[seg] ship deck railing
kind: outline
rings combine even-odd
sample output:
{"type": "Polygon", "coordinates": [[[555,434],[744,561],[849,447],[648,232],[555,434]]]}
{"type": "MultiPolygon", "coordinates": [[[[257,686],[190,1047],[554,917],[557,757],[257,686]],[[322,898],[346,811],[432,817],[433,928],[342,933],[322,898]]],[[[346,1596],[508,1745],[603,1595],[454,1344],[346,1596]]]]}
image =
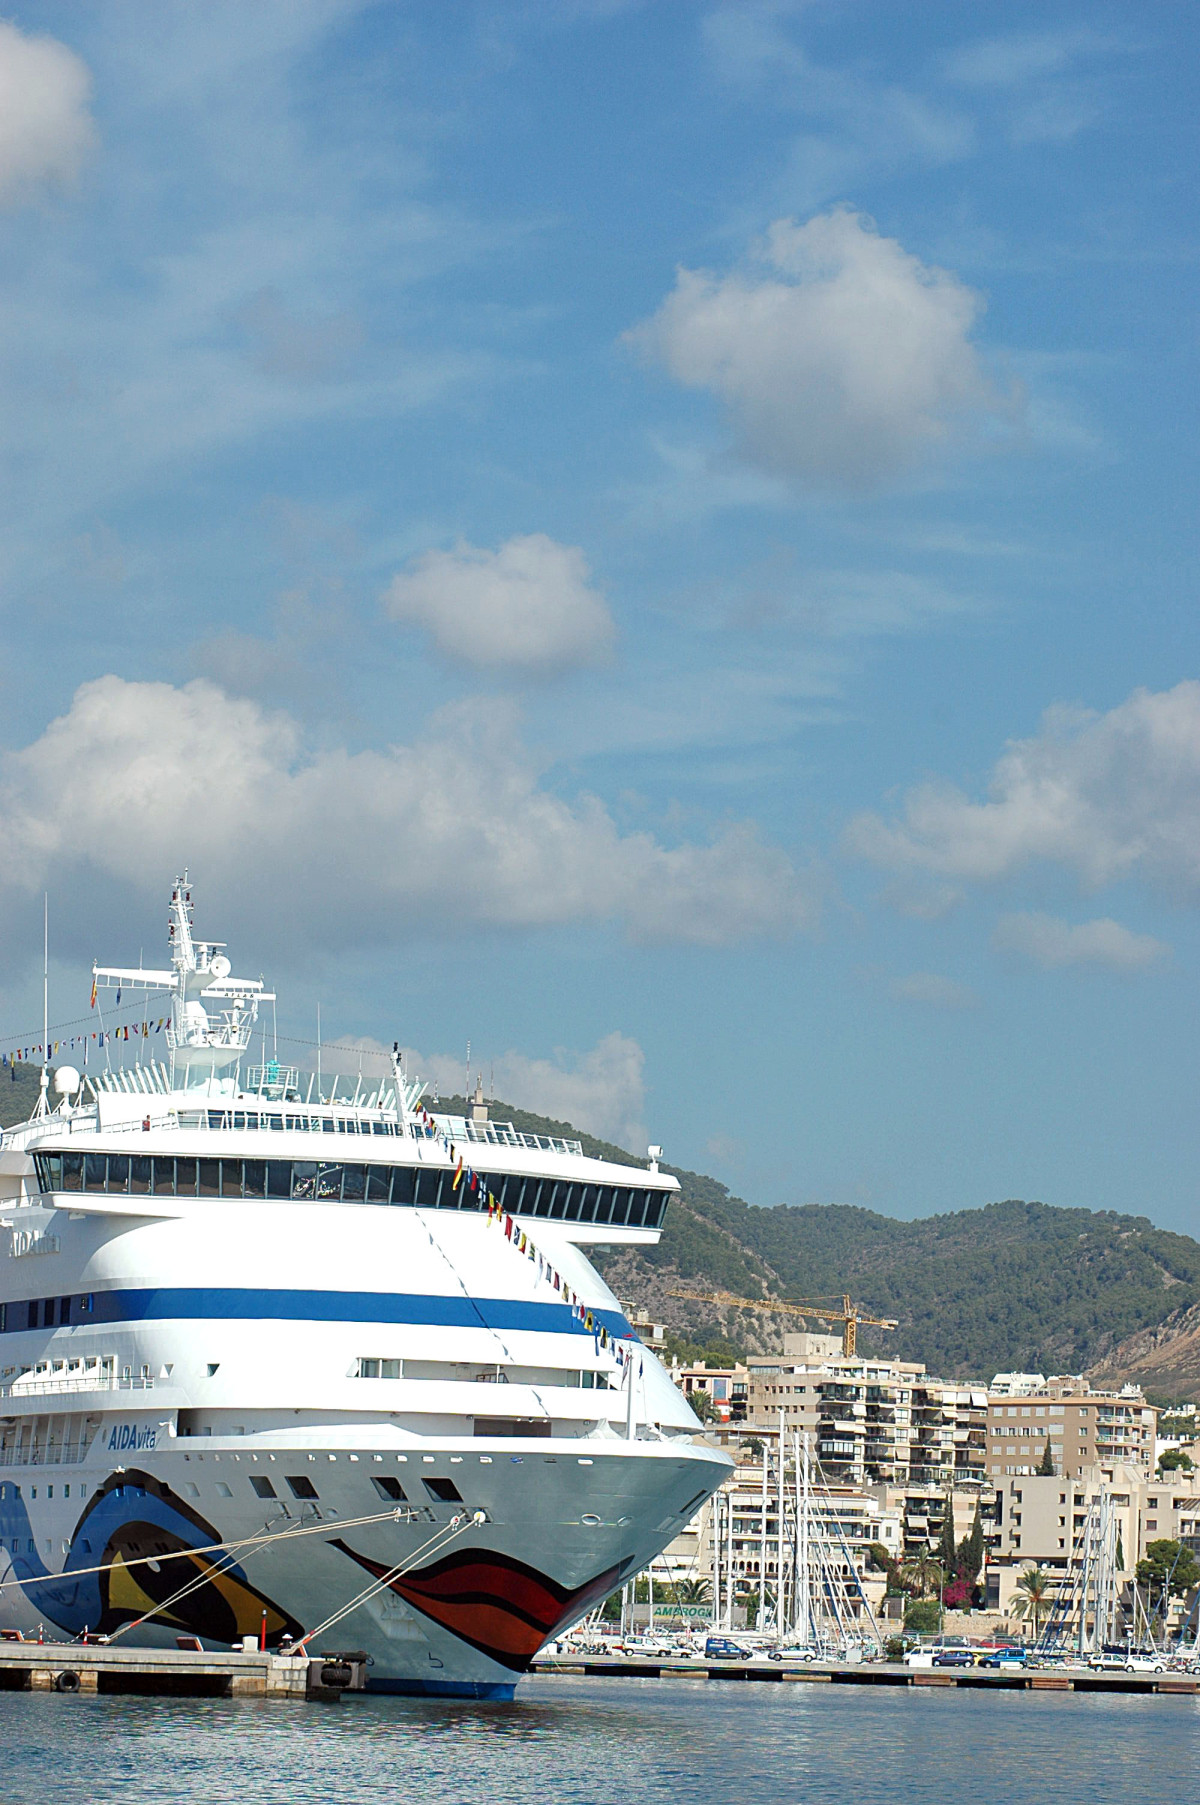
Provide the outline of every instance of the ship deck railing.
{"type": "MultiPolygon", "coordinates": [[[[272,1107],[269,1101],[252,1095],[226,1103],[183,1107],[173,1103],[166,1112],[151,1114],[152,1131],[332,1133],[341,1135],[402,1137],[424,1142],[435,1138],[436,1131],[419,1122],[404,1123],[398,1117],[362,1106],[359,1110],[285,1102],[272,1107]]],[[[476,1123],[457,1118],[440,1118],[440,1127],[452,1141],[553,1153],[560,1156],[583,1158],[582,1143],[576,1139],[539,1135],[515,1129],[511,1123],[476,1123]]],[[[3,1145],[16,1150],[41,1140],[49,1127],[57,1135],[94,1134],[101,1128],[97,1105],[81,1105],[68,1115],[57,1113],[8,1128],[3,1133],[3,1145]]],[[[139,1136],[145,1131],[143,1119],[130,1119],[104,1125],[104,1135],[139,1136]]]]}

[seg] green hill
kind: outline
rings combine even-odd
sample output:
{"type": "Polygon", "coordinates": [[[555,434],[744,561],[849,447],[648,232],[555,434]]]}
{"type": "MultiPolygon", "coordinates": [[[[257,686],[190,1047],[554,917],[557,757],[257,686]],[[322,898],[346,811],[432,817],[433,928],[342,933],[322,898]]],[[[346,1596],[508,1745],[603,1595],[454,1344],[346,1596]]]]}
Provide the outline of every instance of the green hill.
{"type": "MultiPolygon", "coordinates": [[[[753,1207],[707,1176],[672,1167],[681,1184],[658,1247],[600,1255],[605,1275],[623,1298],[640,1306],[690,1343],[724,1343],[760,1352],[777,1344],[788,1320],[670,1299],[665,1292],[673,1282],[748,1296],[821,1300],[848,1291],[862,1310],[898,1320],[896,1332],[860,1330],[860,1345],[921,1361],[941,1375],[990,1379],[999,1370],[1084,1371],[1104,1364],[1117,1344],[1200,1302],[1200,1242],[1157,1228],[1145,1217],[1011,1200],[914,1221],[900,1221],[851,1205],[753,1207]]],[[[577,1136],[588,1153],[627,1160],[633,1157],[563,1124],[495,1103],[491,1114],[530,1132],[577,1136]]],[[[448,1099],[437,1107],[462,1111],[462,1099],[448,1099]]]]}
{"type": "MultiPolygon", "coordinates": [[[[0,1068],[0,1129],[28,1120],[37,1102],[39,1092],[41,1067],[30,1064],[19,1064],[14,1066],[0,1068]]],[[[56,1100],[51,1088],[51,1104],[56,1100]]]]}

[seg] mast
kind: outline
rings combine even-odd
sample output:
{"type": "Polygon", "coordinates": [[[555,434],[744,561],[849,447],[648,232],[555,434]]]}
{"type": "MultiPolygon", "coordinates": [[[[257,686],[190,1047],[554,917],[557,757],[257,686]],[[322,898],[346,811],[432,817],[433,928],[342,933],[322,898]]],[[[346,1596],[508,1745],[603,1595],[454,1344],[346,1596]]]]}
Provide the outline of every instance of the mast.
{"type": "Polygon", "coordinates": [[[785,1477],[784,1407],[779,1407],[778,1453],[777,1585],[776,1592],[776,1646],[782,1646],[785,1636],[784,1538],[785,1534],[785,1477]]]}
{"type": "Polygon", "coordinates": [[[761,1466],[760,1525],[759,1544],[759,1595],[758,1628],[764,1631],[766,1626],[767,1530],[768,1492],[768,1457],[767,1442],[762,1443],[761,1466]]]}

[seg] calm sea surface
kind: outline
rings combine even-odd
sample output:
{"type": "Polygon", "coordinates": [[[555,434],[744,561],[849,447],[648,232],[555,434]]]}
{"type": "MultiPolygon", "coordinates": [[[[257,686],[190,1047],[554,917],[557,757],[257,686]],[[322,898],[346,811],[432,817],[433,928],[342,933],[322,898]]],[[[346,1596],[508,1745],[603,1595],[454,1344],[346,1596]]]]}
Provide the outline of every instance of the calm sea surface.
{"type": "Polygon", "coordinates": [[[1200,1775],[1200,1707],[1192,1699],[902,1690],[808,1685],[587,1680],[567,1677],[529,1680],[513,1705],[439,1704],[399,1700],[349,1700],[330,1706],[177,1700],[60,1698],[54,1695],[0,1693],[0,1801],[20,1805],[100,1801],[376,1805],[395,1800],[432,1805],[481,1801],[491,1805],[773,1805],[777,1800],[819,1805],[976,1805],[1061,1805],[1189,1798],[1200,1775]]]}

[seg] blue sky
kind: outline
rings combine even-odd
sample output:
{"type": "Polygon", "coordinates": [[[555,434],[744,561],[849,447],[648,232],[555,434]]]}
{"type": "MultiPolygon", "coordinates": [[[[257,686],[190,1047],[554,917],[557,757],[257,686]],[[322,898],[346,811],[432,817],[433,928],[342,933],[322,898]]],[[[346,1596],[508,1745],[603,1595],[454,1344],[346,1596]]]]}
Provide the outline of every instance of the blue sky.
{"type": "Polygon", "coordinates": [[[1188,1231],[1197,1225],[1200,704],[1195,603],[1195,15],[1182,5],[619,4],[19,5],[0,30],[0,641],[2,1017],[10,1046],[40,1018],[40,897],[51,897],[54,1019],[85,1013],[90,959],[159,958],[166,885],[189,862],[204,927],[278,985],[288,1046],[313,1035],[405,1046],[444,1089],[460,1084],[467,1046],[501,1095],[714,1172],[754,1202],[848,1201],[907,1216],[1014,1196],[1134,1211],[1188,1231]]]}

